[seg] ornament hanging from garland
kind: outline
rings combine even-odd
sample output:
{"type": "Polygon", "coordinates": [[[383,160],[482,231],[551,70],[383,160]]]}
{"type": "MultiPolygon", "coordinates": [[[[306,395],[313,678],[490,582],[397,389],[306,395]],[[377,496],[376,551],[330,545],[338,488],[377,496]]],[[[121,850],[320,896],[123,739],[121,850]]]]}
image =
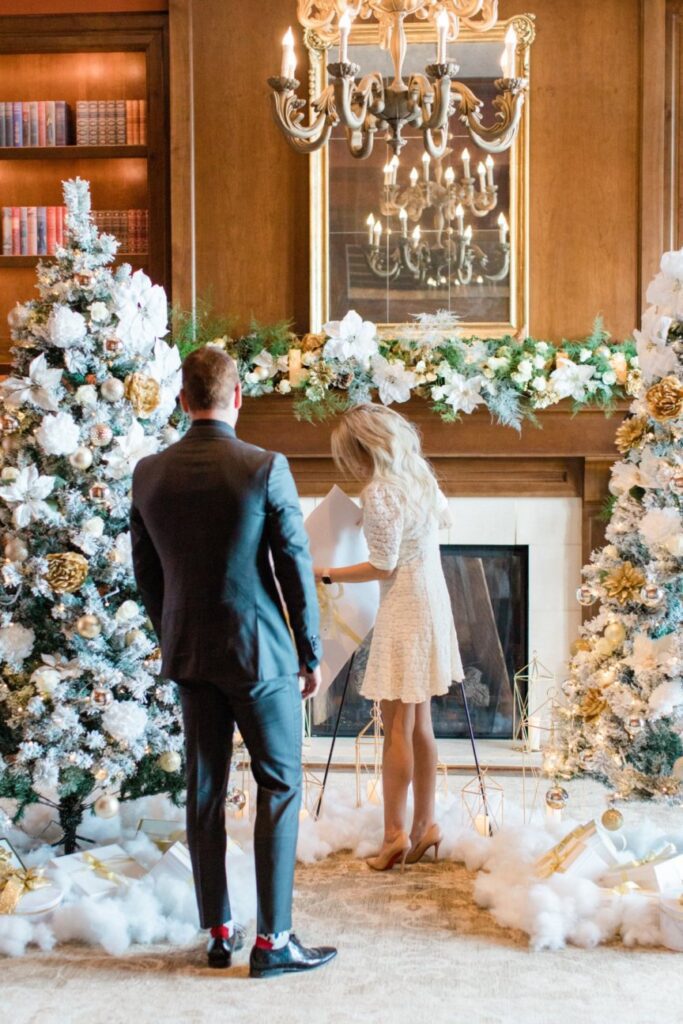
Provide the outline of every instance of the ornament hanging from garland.
{"type": "Polygon", "coordinates": [[[73,593],[80,589],[87,577],[89,569],[88,560],[82,555],[75,552],[47,554],[48,568],[44,578],[56,593],[73,593]]]}
{"type": "Polygon", "coordinates": [[[135,372],[127,377],[125,383],[125,396],[129,401],[136,415],[144,417],[149,416],[156,410],[160,402],[160,386],[157,380],[152,377],[141,372],[135,372]]]}

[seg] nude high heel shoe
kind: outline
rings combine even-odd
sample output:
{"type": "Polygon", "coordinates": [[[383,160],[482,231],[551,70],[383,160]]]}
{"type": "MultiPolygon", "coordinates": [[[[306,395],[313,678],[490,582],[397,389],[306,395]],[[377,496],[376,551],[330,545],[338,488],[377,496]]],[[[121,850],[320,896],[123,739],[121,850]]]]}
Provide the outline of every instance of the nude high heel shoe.
{"type": "Polygon", "coordinates": [[[390,870],[396,863],[400,862],[402,871],[404,870],[407,855],[410,850],[410,840],[407,833],[401,833],[391,844],[384,846],[377,856],[368,858],[367,863],[369,867],[376,871],[381,871],[390,870]]]}
{"type": "Polygon", "coordinates": [[[434,846],[434,861],[438,861],[439,848],[443,838],[442,832],[437,824],[432,824],[422,837],[410,850],[406,858],[406,864],[414,864],[421,860],[430,849],[434,846]]]}

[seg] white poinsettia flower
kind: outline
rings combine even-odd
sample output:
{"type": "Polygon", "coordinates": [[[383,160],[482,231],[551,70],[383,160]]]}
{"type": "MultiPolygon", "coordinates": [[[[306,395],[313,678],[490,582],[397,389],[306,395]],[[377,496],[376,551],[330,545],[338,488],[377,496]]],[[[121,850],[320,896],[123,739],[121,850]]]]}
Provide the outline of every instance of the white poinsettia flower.
{"type": "Polygon", "coordinates": [[[150,279],[142,270],[138,270],[122,283],[116,291],[114,311],[119,321],[116,332],[129,354],[146,356],[151,352],[156,340],[164,337],[168,332],[168,311],[166,294],[161,286],[153,285],[150,279]]]}
{"type": "Polygon", "coordinates": [[[437,401],[442,401],[446,404],[450,405],[454,412],[472,413],[478,405],[484,404],[485,400],[481,394],[481,389],[486,380],[483,376],[477,375],[469,378],[449,369],[445,383],[432,389],[432,397],[437,401]]]}
{"type": "Polygon", "coordinates": [[[683,283],[683,247],[682,249],[665,252],[662,256],[660,262],[660,268],[661,272],[673,279],[683,283]]]}
{"type": "Polygon", "coordinates": [[[141,459],[156,452],[159,446],[158,438],[151,435],[146,435],[142,426],[136,419],[131,425],[127,434],[116,438],[113,449],[104,455],[104,459],[108,464],[107,475],[115,479],[122,479],[131,474],[141,459]]]}
{"type": "Polygon", "coordinates": [[[80,429],[68,412],[63,412],[45,416],[40,426],[35,432],[35,439],[47,454],[59,456],[72,454],[79,445],[80,437],[80,429]]]}
{"type": "Polygon", "coordinates": [[[662,314],[666,313],[675,316],[683,316],[683,284],[681,279],[672,277],[667,273],[659,272],[651,282],[646,292],[646,298],[648,302],[657,306],[662,314]]]}
{"type": "Polygon", "coordinates": [[[634,635],[632,653],[624,659],[625,664],[633,668],[636,673],[664,670],[668,667],[674,647],[675,634],[670,634],[654,639],[643,633],[638,633],[634,635]]]}
{"type": "Polygon", "coordinates": [[[378,389],[380,399],[384,405],[389,405],[395,402],[400,403],[408,401],[411,395],[411,389],[417,385],[417,378],[415,373],[407,369],[403,363],[399,361],[390,362],[380,354],[372,358],[372,382],[378,389]]]}
{"type": "Polygon", "coordinates": [[[586,398],[588,381],[594,376],[595,370],[594,366],[580,365],[567,359],[550,374],[553,390],[559,399],[570,397],[576,401],[581,401],[586,398]]]}
{"type": "Polygon", "coordinates": [[[664,545],[672,538],[679,536],[682,530],[681,514],[678,508],[670,507],[666,508],[655,508],[648,510],[642,518],[639,525],[639,533],[647,545],[664,545]]]}
{"type": "Polygon", "coordinates": [[[102,727],[114,740],[128,744],[133,743],[143,735],[147,726],[148,716],[145,708],[140,704],[132,700],[113,701],[102,716],[102,727]]]}
{"type": "Polygon", "coordinates": [[[93,322],[100,324],[104,323],[110,318],[110,312],[106,303],[101,301],[95,301],[89,308],[90,317],[93,322]]]}
{"type": "Polygon", "coordinates": [[[378,351],[376,326],[371,321],[363,321],[362,317],[355,311],[351,309],[341,321],[334,321],[326,323],[323,328],[328,337],[323,349],[324,359],[344,361],[354,359],[362,364],[367,365],[371,359],[378,351]]]}
{"type": "Polygon", "coordinates": [[[52,511],[44,500],[53,490],[55,478],[50,476],[41,476],[33,464],[20,470],[16,478],[9,486],[0,488],[0,498],[9,504],[14,506],[13,519],[16,527],[23,528],[27,526],[34,520],[53,517],[52,511]]]}
{"type": "Polygon", "coordinates": [[[465,362],[468,366],[483,362],[486,358],[488,353],[488,349],[486,344],[480,340],[468,342],[463,347],[465,362]]]}
{"type": "Polygon", "coordinates": [[[4,661],[17,666],[26,659],[32,652],[35,639],[35,634],[33,630],[18,623],[10,623],[0,628],[0,658],[4,661]]]}
{"type": "Polygon", "coordinates": [[[672,317],[660,313],[655,306],[650,306],[641,317],[641,331],[636,330],[634,333],[637,338],[642,337],[654,345],[663,346],[667,344],[669,330],[673,322],[672,317]]]}
{"type": "Polygon", "coordinates": [[[648,383],[658,378],[664,377],[678,369],[678,357],[671,346],[654,343],[638,331],[634,331],[636,343],[638,362],[644,381],[648,383]]]}
{"type": "Polygon", "coordinates": [[[114,543],[114,548],[118,555],[122,564],[129,567],[132,563],[132,542],[130,532],[125,532],[117,535],[116,539],[114,543]]]}
{"type": "Polygon", "coordinates": [[[175,345],[171,345],[160,339],[154,344],[153,357],[147,368],[147,373],[161,384],[166,384],[177,377],[179,383],[182,363],[179,351],[175,345]]]}
{"type": "Polygon", "coordinates": [[[65,305],[56,305],[51,312],[47,324],[47,337],[54,346],[63,349],[67,349],[82,343],[87,333],[87,325],[83,315],[65,305]]]}
{"type": "Polygon", "coordinates": [[[47,411],[54,412],[58,410],[58,403],[55,393],[62,376],[62,369],[49,369],[45,355],[41,354],[32,360],[30,364],[28,377],[10,377],[0,384],[0,391],[7,407],[16,408],[28,403],[47,411]]]}
{"type": "Polygon", "coordinates": [[[678,713],[683,707],[683,682],[679,679],[663,681],[651,693],[648,702],[649,711],[652,718],[668,717],[678,713]]]}
{"type": "Polygon", "coordinates": [[[617,496],[627,492],[633,487],[639,485],[640,481],[640,477],[638,468],[634,463],[627,461],[622,461],[615,464],[612,468],[610,480],[608,485],[610,493],[617,496]]]}

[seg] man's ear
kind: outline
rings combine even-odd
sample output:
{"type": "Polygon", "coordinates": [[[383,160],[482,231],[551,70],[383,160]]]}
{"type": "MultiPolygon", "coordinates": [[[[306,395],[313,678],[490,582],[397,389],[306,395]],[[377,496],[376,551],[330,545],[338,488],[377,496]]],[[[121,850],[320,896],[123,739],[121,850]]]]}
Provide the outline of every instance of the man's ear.
{"type": "Polygon", "coordinates": [[[184,413],[189,414],[190,409],[185,393],[183,389],[181,389],[179,397],[180,401],[181,407],[184,413]]]}
{"type": "Polygon", "coordinates": [[[235,387],[234,396],[234,407],[236,410],[240,410],[242,406],[242,393],[241,384],[242,383],[238,382],[235,387]]]}

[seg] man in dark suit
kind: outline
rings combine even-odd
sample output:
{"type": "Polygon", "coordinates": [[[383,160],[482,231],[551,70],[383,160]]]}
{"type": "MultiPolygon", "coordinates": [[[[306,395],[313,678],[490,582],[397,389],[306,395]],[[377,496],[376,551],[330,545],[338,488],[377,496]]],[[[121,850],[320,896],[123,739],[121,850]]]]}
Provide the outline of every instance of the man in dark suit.
{"type": "Polygon", "coordinates": [[[258,794],[254,841],[258,904],[257,939],[250,958],[250,975],[259,977],[322,966],[337,953],[333,948],[306,949],[291,931],[291,906],[301,792],[301,699],[314,696],[320,686],[319,612],[310,556],[296,489],[285,457],[239,441],[234,430],[242,400],[235,361],[211,345],[193,352],[184,362],[181,401],[193,424],[181,441],[139,463],[134,473],[131,524],[134,567],[140,593],[161,645],[163,675],[179,684],[185,735],[187,774],[187,830],[202,928],[210,928],[209,964],[229,967],[233,951],[243,945],[244,931],[232,922],[226,878],[225,802],[235,723],[250,753],[258,794]],[[278,590],[278,582],[294,639],[293,643],[278,590]]]}

